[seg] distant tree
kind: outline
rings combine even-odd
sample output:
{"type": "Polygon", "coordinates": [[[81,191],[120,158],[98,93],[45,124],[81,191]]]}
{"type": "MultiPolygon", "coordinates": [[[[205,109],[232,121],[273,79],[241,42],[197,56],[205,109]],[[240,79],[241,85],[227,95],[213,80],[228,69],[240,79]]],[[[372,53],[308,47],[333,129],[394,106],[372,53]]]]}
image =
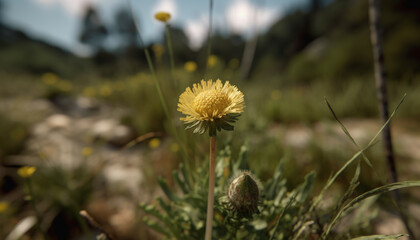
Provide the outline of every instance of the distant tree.
{"type": "Polygon", "coordinates": [[[116,13],[114,19],[115,17],[115,25],[114,27],[121,41],[121,46],[126,49],[136,48],[137,35],[137,31],[133,20],[129,11],[125,8],[120,8],[116,13]]]}
{"type": "Polygon", "coordinates": [[[100,16],[96,9],[92,6],[88,6],[82,21],[82,28],[79,37],[80,42],[90,46],[93,50],[97,52],[103,50],[104,41],[108,34],[108,31],[103,24],[100,18],[100,16]]]}
{"type": "MultiPolygon", "coordinates": [[[[212,53],[216,55],[220,58],[227,62],[232,59],[235,58],[239,59],[241,58],[245,43],[243,38],[239,35],[235,34],[227,35],[220,34],[222,33],[215,32],[212,37],[211,42],[212,40],[212,53]]],[[[205,52],[207,51],[206,46],[207,43],[205,43],[203,49],[204,53],[205,52]]]]}

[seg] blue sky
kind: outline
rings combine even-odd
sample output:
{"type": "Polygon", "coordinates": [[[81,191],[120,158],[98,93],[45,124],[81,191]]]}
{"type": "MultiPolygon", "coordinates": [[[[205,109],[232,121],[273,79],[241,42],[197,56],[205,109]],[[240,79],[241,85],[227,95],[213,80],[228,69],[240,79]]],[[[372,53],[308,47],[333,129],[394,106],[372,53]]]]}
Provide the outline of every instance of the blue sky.
{"type": "MultiPolygon", "coordinates": [[[[126,0],[5,0],[4,21],[10,25],[20,29],[39,39],[48,41],[81,55],[86,51],[86,47],[78,43],[78,37],[81,19],[86,5],[91,4],[96,6],[105,24],[112,25],[116,9],[129,6],[126,0]]],[[[154,12],[162,10],[172,13],[171,24],[183,28],[190,40],[190,46],[198,48],[206,36],[208,26],[209,6],[209,0],[130,0],[136,15],[140,21],[142,34],[146,42],[158,40],[162,33],[164,26],[153,18],[154,12]]],[[[216,29],[238,33],[248,36],[254,31],[264,31],[272,23],[279,18],[287,11],[308,1],[306,0],[214,0],[213,23],[216,29]]],[[[111,39],[108,44],[111,48],[113,44],[111,39]]]]}

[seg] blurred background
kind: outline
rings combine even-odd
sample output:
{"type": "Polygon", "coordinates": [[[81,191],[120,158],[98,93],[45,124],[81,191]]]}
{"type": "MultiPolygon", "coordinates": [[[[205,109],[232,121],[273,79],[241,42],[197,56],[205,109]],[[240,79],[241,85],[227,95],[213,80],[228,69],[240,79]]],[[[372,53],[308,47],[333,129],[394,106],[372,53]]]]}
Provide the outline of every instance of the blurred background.
{"type": "MultiPolygon", "coordinates": [[[[43,217],[42,225],[51,239],[82,239],[87,228],[86,223],[77,213],[84,208],[103,226],[120,239],[155,239],[159,237],[142,223],[143,212],[138,208],[138,202],[150,202],[162,193],[156,182],[158,176],[168,179],[181,161],[181,150],[170,129],[170,124],[175,123],[192,159],[199,163],[207,156],[208,138],[184,132],[176,107],[179,94],[187,87],[203,79],[222,79],[236,85],[245,95],[246,109],[232,132],[219,134],[218,149],[230,144],[234,156],[244,144],[248,147],[251,170],[264,181],[272,176],[274,167],[280,160],[285,161],[287,185],[292,188],[303,181],[303,176],[313,170],[317,171],[318,188],[358,150],[348,139],[334,120],[324,100],[326,96],[333,108],[360,146],[365,146],[381,127],[375,88],[372,51],[369,28],[368,0],[246,0],[214,1],[211,36],[208,35],[210,9],[208,1],[161,0],[155,1],[131,0],[131,6],[126,1],[110,0],[1,0],[0,8],[0,239],[41,239],[30,220],[34,213],[28,201],[24,181],[16,172],[19,167],[29,165],[38,167],[32,178],[35,202],[43,217]],[[150,51],[160,84],[173,119],[166,119],[145,56],[144,47],[150,51]],[[157,11],[168,11],[172,17],[168,23],[174,55],[175,69],[171,71],[164,24],[153,18],[157,11]],[[140,45],[130,8],[135,14],[145,45],[140,45]],[[136,137],[138,142],[127,147],[136,137]],[[209,43],[212,54],[208,56],[209,43]]],[[[392,123],[393,140],[400,180],[419,180],[420,166],[420,2],[416,0],[382,1],[381,9],[386,73],[391,111],[406,92],[407,96],[392,123]]],[[[373,164],[373,169],[363,164],[360,193],[387,182],[388,176],[381,143],[368,150],[367,155],[373,164]]],[[[372,212],[376,217],[374,222],[364,227],[365,231],[386,234],[405,232],[390,200],[382,199],[372,212]]],[[[414,221],[420,222],[420,192],[417,188],[402,191],[414,221]]],[[[329,197],[334,200],[353,177],[351,172],[340,177],[329,197]]]]}

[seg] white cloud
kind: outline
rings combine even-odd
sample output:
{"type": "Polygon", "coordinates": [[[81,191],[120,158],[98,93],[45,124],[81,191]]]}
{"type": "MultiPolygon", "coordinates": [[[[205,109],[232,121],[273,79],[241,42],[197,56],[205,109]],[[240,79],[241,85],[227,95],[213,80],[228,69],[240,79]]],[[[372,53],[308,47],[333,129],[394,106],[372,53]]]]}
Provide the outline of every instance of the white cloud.
{"type": "Polygon", "coordinates": [[[164,11],[169,13],[171,14],[171,18],[174,19],[176,18],[177,10],[175,0],[160,0],[155,6],[153,9],[152,13],[153,17],[155,13],[160,11],[164,11]]]}
{"type": "Polygon", "coordinates": [[[206,39],[208,35],[209,20],[207,14],[202,14],[199,19],[195,19],[193,20],[187,21],[185,25],[184,30],[189,39],[189,43],[190,47],[194,49],[198,49],[203,43],[206,39]]]}
{"type": "Polygon", "coordinates": [[[50,7],[56,5],[60,6],[70,14],[72,15],[79,16],[83,15],[84,12],[86,7],[90,4],[95,4],[100,2],[100,0],[33,0],[36,2],[46,7],[50,7]]]}
{"type": "Polygon", "coordinates": [[[248,35],[252,34],[254,30],[260,31],[264,30],[271,25],[274,21],[280,17],[280,12],[275,9],[266,8],[258,6],[254,4],[248,0],[234,0],[227,10],[226,14],[229,28],[236,33],[248,35]]]}

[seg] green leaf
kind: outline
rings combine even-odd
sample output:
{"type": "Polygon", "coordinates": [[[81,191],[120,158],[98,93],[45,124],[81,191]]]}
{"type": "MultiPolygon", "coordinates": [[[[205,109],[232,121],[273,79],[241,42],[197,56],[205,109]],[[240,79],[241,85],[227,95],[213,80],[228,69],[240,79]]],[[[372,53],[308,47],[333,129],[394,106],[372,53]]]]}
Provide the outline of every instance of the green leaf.
{"type": "Polygon", "coordinates": [[[153,229],[158,232],[167,237],[171,237],[171,234],[164,229],[166,228],[164,228],[154,221],[148,218],[149,217],[144,217],[143,220],[147,226],[151,227],[153,229]]]}
{"type": "Polygon", "coordinates": [[[281,188],[283,187],[285,183],[284,180],[281,179],[281,176],[283,172],[284,160],[281,160],[278,164],[274,172],[274,175],[272,179],[271,178],[267,184],[266,191],[266,198],[269,200],[271,200],[282,194],[281,188]]]}
{"type": "Polygon", "coordinates": [[[350,240],[393,240],[398,239],[404,236],[409,236],[406,234],[398,234],[396,235],[374,235],[358,237],[357,238],[353,238],[350,240]]]}
{"type": "Polygon", "coordinates": [[[270,238],[270,240],[273,240],[275,237],[277,232],[280,225],[280,223],[286,211],[291,205],[294,201],[297,195],[297,193],[294,193],[292,197],[289,200],[285,207],[282,209],[281,213],[280,213],[275,226],[272,234],[270,238]]]}
{"type": "Polygon", "coordinates": [[[241,146],[240,151],[238,158],[238,159],[234,165],[233,173],[234,172],[238,171],[236,170],[245,169],[249,169],[249,166],[247,160],[248,152],[248,148],[247,144],[245,144],[241,146]]]}
{"type": "Polygon", "coordinates": [[[157,200],[162,209],[166,212],[169,217],[171,214],[171,207],[166,203],[165,203],[161,197],[158,197],[157,200]]]}
{"type": "Polygon", "coordinates": [[[359,184],[358,179],[359,179],[361,167],[360,166],[360,160],[359,160],[353,177],[348,188],[341,199],[340,200],[337,206],[337,210],[343,206],[343,205],[350,197],[352,195],[359,184]]]}
{"type": "Polygon", "coordinates": [[[185,182],[185,181],[182,180],[179,175],[179,171],[178,170],[174,170],[172,173],[174,179],[184,194],[187,194],[188,193],[187,186],[185,182]]]}
{"type": "Polygon", "coordinates": [[[259,231],[265,229],[267,226],[267,222],[265,220],[261,219],[256,219],[249,223],[253,226],[256,231],[259,231]]]}
{"type": "Polygon", "coordinates": [[[297,200],[302,203],[305,201],[311,192],[313,188],[315,180],[316,174],[314,171],[305,176],[305,182],[300,186],[299,195],[297,196],[297,200]]]}
{"type": "Polygon", "coordinates": [[[191,186],[189,179],[188,173],[186,167],[182,162],[180,165],[181,172],[184,180],[185,186],[188,190],[191,190],[192,189],[191,186]]]}
{"type": "Polygon", "coordinates": [[[169,188],[166,182],[163,178],[159,177],[158,178],[158,182],[161,188],[167,197],[172,201],[176,201],[177,199],[177,198],[169,188]]]}

